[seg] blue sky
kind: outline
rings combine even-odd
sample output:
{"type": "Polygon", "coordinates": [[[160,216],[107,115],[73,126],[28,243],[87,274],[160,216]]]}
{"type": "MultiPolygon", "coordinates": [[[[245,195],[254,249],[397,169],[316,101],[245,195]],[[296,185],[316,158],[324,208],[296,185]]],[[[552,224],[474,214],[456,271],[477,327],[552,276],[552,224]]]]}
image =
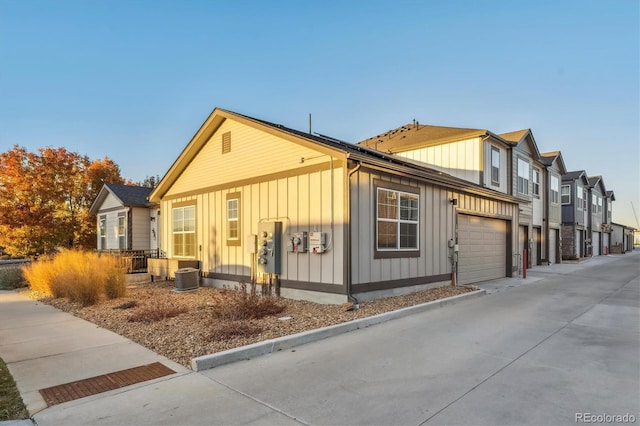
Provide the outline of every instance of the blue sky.
{"type": "Polygon", "coordinates": [[[32,150],[46,146],[62,146],[95,159],[108,156],[121,166],[123,177],[139,181],[150,175],[163,175],[215,106],[303,130],[308,129],[308,113],[312,114],[314,131],[354,143],[416,119],[421,123],[486,129],[499,133],[531,127],[541,152],[560,150],[569,170],[585,169],[589,175],[602,175],[607,189],[615,191],[613,221],[638,227],[631,205],[640,215],[640,22],[639,0],[585,0],[531,1],[483,0],[469,1],[335,0],[317,1],[76,0],[0,0],[0,151],[5,151],[17,144],[32,150]]]}

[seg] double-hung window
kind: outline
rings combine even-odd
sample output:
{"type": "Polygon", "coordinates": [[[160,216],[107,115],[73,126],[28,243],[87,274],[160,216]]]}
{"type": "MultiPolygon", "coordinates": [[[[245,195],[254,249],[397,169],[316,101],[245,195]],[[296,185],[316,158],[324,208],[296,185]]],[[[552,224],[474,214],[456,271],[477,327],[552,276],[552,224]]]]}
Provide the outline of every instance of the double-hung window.
{"type": "Polygon", "coordinates": [[[498,148],[492,147],[491,150],[491,184],[498,186],[500,183],[500,152],[498,148]]]}
{"type": "Polygon", "coordinates": [[[551,174],[550,179],[550,193],[551,203],[556,204],[558,204],[559,198],[559,180],[557,176],[551,174]]]}
{"type": "Polygon", "coordinates": [[[533,195],[538,196],[540,195],[540,170],[534,167],[533,169],[532,182],[532,191],[533,195]]]}
{"type": "Polygon", "coordinates": [[[196,255],[196,232],[195,209],[195,205],[188,205],[186,206],[176,207],[172,209],[173,217],[173,231],[174,256],[179,257],[185,257],[194,258],[196,255]]]}
{"type": "Polygon", "coordinates": [[[597,203],[595,194],[592,194],[592,210],[591,210],[593,214],[596,214],[597,212],[597,203]]]}
{"type": "Polygon", "coordinates": [[[377,221],[376,228],[377,251],[381,252],[396,251],[394,252],[411,251],[417,251],[419,247],[419,195],[414,193],[405,192],[398,190],[382,188],[377,188],[377,206],[376,217],[377,221]]]}
{"type": "MultiPolygon", "coordinates": [[[[563,205],[566,205],[571,204],[571,186],[569,185],[562,185],[561,190],[561,201],[563,205]]],[[[578,195],[580,193],[579,198],[581,198],[581,194],[579,191],[578,195]]],[[[581,201],[579,201],[580,206],[581,208],[581,201]]]]}
{"type": "Polygon", "coordinates": [[[100,216],[99,221],[99,230],[98,228],[99,236],[99,241],[100,241],[98,249],[103,250],[107,249],[107,233],[106,216],[100,216]]]}
{"type": "Polygon", "coordinates": [[[127,250],[127,237],[126,233],[127,229],[126,213],[118,213],[118,249],[123,250],[127,250]]]}
{"type": "Polygon", "coordinates": [[[228,246],[240,246],[240,193],[229,193],[226,198],[227,204],[227,233],[226,237],[228,246]]]}
{"type": "Polygon", "coordinates": [[[529,163],[522,159],[518,158],[517,163],[517,189],[518,193],[523,194],[528,194],[529,184],[529,163]]]}
{"type": "Polygon", "coordinates": [[[584,196],[583,191],[583,187],[581,186],[577,186],[576,193],[577,203],[577,208],[584,210],[584,206],[583,197],[584,196]]]}

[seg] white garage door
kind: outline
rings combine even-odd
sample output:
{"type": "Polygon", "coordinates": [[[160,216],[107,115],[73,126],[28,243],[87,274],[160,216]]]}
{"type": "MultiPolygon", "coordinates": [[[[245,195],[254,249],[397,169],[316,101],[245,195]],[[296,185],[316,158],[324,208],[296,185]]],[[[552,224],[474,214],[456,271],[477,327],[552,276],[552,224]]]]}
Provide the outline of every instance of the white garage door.
{"type": "Polygon", "coordinates": [[[485,218],[461,214],[458,217],[458,240],[459,244],[458,267],[458,283],[464,284],[506,277],[506,254],[507,232],[506,221],[497,219],[485,218]]]}
{"type": "Polygon", "coordinates": [[[593,256],[599,256],[600,254],[600,233],[598,232],[593,232],[592,235],[592,252],[593,256]]]}

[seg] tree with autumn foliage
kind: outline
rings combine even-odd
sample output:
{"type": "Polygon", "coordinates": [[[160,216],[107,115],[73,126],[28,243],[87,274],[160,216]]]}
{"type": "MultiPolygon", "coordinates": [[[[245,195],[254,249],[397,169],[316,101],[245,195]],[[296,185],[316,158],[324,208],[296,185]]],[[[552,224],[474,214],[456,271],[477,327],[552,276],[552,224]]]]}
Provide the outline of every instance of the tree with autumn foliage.
{"type": "Polygon", "coordinates": [[[86,156],[60,148],[40,148],[37,153],[29,152],[24,148],[16,145],[13,149],[0,154],[0,246],[8,253],[14,255],[32,255],[51,252],[58,247],[75,247],[94,248],[96,243],[96,219],[87,212],[104,183],[124,183],[119,167],[109,157],[92,161],[86,156]]]}

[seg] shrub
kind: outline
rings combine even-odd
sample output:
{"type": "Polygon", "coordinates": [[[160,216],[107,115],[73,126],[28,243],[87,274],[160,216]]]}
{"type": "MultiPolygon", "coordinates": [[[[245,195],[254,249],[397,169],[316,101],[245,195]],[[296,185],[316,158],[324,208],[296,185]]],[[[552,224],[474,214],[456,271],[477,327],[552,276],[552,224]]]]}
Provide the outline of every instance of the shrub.
{"type": "Polygon", "coordinates": [[[73,250],[63,250],[52,258],[38,261],[33,263],[29,266],[23,268],[24,275],[32,290],[55,298],[66,297],[85,306],[97,303],[103,295],[112,298],[123,297],[126,291],[124,272],[118,267],[117,260],[108,256],[99,256],[98,254],[73,250]]]}
{"type": "Polygon", "coordinates": [[[245,283],[241,283],[235,290],[225,290],[226,300],[219,302],[212,306],[212,314],[214,318],[229,320],[260,319],[270,315],[276,315],[284,310],[284,306],[280,305],[275,299],[270,296],[260,296],[256,293],[255,286],[252,286],[251,290],[247,292],[247,287],[245,283]]]}
{"type": "Polygon", "coordinates": [[[9,266],[5,267],[0,267],[0,290],[12,290],[23,286],[24,280],[22,270],[20,266],[9,266]]]}

